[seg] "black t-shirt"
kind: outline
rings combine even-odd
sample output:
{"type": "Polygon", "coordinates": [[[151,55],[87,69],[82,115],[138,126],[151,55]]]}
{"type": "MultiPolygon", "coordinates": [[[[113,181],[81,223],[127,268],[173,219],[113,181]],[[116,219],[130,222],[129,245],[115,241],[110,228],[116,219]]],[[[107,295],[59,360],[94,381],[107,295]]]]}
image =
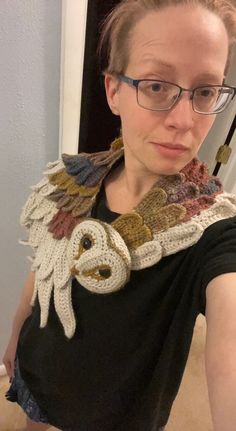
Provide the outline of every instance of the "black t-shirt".
{"type": "MultiPolygon", "coordinates": [[[[71,428],[76,431],[155,431],[167,423],[171,408],[179,388],[189,352],[195,321],[199,313],[205,313],[205,291],[207,284],[215,277],[226,272],[236,272],[236,217],[214,223],[207,228],[198,243],[187,249],[166,257],[152,267],[137,271],[132,271],[130,280],[124,288],[118,292],[106,294],[96,294],[84,289],[74,278],[72,290],[72,300],[77,322],[76,332],[72,339],[66,338],[61,324],[55,311],[52,297],[48,323],[45,328],[39,328],[40,320],[40,309],[37,301],[30,317],[26,320],[22,328],[18,345],[18,355],[22,376],[39,405],[46,412],[51,424],[61,428],[71,428]]],[[[91,216],[109,223],[118,216],[106,207],[103,189],[91,216]]]]}

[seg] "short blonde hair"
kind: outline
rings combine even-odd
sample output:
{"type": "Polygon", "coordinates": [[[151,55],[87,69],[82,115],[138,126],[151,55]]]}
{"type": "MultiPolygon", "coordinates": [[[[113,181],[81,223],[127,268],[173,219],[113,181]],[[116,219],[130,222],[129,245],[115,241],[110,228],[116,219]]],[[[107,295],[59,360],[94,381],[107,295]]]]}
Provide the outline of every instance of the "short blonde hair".
{"type": "Polygon", "coordinates": [[[225,75],[227,74],[232,60],[233,48],[236,41],[236,7],[232,0],[123,0],[112,10],[106,18],[102,26],[101,34],[98,49],[98,53],[101,60],[101,66],[104,72],[112,74],[117,73],[124,73],[128,65],[129,59],[129,44],[132,34],[132,30],[136,23],[148,12],[160,10],[166,7],[171,6],[184,5],[197,6],[201,5],[208,10],[216,14],[223,22],[227,31],[229,40],[229,48],[228,57],[225,70],[225,75]]]}

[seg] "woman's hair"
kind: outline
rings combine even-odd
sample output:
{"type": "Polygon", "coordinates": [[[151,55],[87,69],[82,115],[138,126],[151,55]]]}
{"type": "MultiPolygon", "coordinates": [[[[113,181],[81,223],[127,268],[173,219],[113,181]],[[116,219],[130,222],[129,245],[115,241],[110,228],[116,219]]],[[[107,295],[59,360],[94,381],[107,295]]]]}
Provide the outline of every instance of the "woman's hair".
{"type": "Polygon", "coordinates": [[[160,10],[168,6],[186,5],[195,6],[201,5],[221,18],[227,31],[229,40],[229,49],[227,62],[225,70],[225,74],[227,74],[232,58],[234,44],[236,41],[236,6],[232,3],[236,0],[123,0],[109,13],[102,25],[102,29],[98,49],[98,53],[101,61],[100,65],[104,72],[109,73],[124,73],[128,65],[130,48],[129,44],[132,34],[132,30],[138,21],[145,16],[146,13],[160,10]]]}

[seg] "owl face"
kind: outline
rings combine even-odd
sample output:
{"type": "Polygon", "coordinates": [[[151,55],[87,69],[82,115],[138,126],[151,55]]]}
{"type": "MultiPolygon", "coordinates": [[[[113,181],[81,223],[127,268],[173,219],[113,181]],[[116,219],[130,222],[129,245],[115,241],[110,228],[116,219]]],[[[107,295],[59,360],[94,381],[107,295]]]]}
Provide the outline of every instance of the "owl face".
{"type": "Polygon", "coordinates": [[[68,252],[68,257],[71,269],[71,273],[79,282],[82,286],[91,291],[97,293],[107,293],[114,292],[121,289],[125,285],[129,279],[130,274],[131,262],[130,254],[124,241],[116,230],[107,224],[93,219],[89,219],[80,223],[74,230],[69,243],[68,252]]]}

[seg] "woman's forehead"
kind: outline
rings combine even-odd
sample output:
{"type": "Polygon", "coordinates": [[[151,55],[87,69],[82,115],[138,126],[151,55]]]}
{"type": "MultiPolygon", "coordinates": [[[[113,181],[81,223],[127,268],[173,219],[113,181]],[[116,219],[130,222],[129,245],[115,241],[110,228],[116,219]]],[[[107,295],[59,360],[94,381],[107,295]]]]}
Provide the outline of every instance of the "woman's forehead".
{"type": "Polygon", "coordinates": [[[169,6],[157,11],[149,11],[140,19],[136,23],[132,31],[133,35],[132,40],[138,42],[148,40],[153,41],[157,38],[159,38],[159,43],[163,40],[162,37],[164,36],[173,41],[177,38],[186,38],[190,35],[192,40],[196,35],[200,38],[208,38],[216,40],[220,39],[222,35],[222,31],[227,37],[227,31],[221,18],[214,13],[200,6],[192,7],[185,5],[179,5],[177,6],[169,6]]]}
{"type": "Polygon", "coordinates": [[[182,17],[180,8],[172,7],[156,12],[149,13],[135,25],[131,34],[129,49],[129,63],[136,64],[141,64],[145,66],[160,66],[163,70],[174,71],[175,65],[182,64],[183,67],[193,63],[200,63],[207,71],[210,65],[211,73],[218,74],[226,64],[228,52],[228,35],[223,23],[217,16],[210,13],[207,18],[204,14],[209,12],[202,9],[194,11],[189,11],[188,16],[182,17]],[[206,30],[205,19],[208,18],[208,26],[206,30]]]}

